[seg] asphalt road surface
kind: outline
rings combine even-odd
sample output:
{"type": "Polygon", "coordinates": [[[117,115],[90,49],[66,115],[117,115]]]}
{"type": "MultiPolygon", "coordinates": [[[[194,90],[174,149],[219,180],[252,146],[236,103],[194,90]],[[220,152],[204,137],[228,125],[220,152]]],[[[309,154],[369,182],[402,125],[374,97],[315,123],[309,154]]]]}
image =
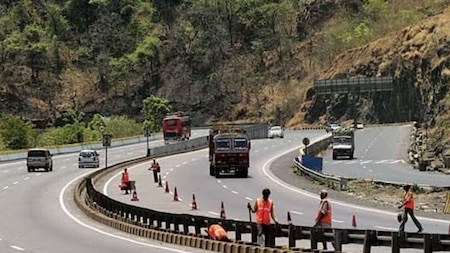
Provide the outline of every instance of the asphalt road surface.
{"type": "Polygon", "coordinates": [[[332,160],[332,152],[330,148],[324,157],[323,173],[354,178],[363,178],[404,183],[413,183],[437,186],[450,186],[450,175],[446,175],[438,172],[425,172],[413,169],[411,165],[405,161],[407,156],[406,154],[409,143],[409,137],[412,129],[412,125],[406,125],[402,126],[394,126],[367,128],[355,131],[355,158],[351,160],[344,158],[341,160],[332,160]]]}
{"type": "MultiPolygon", "coordinates": [[[[167,194],[153,182],[152,173],[147,170],[149,164],[144,163],[129,168],[131,180],[136,180],[137,189],[140,200],[139,202],[130,202],[131,195],[122,195],[117,186],[120,180],[120,173],[103,182],[102,189],[105,194],[124,202],[159,210],[177,213],[192,213],[205,216],[218,217],[220,213],[220,205],[223,200],[227,218],[231,219],[248,220],[249,216],[246,206],[248,201],[253,203],[257,197],[261,196],[262,189],[267,187],[271,189],[277,215],[280,222],[287,223],[286,218],[288,210],[292,215],[293,224],[312,226],[319,202],[317,193],[310,193],[300,189],[301,186],[294,186],[286,184],[273,175],[270,170],[271,163],[276,159],[293,159],[292,155],[284,156],[299,148],[303,137],[308,137],[312,140],[326,136],[325,131],[285,131],[285,139],[274,139],[252,140],[251,165],[249,172],[249,178],[217,178],[209,176],[209,166],[207,149],[158,159],[162,169],[163,180],[168,182],[171,193],[167,194]],[[190,207],[194,193],[200,210],[192,211],[190,207]],[[173,193],[176,186],[180,201],[173,201],[173,193]]],[[[333,226],[341,228],[351,228],[352,216],[358,217],[358,228],[363,229],[391,230],[395,231],[399,228],[396,219],[396,209],[388,210],[379,210],[346,203],[333,199],[333,226]]],[[[448,228],[450,221],[419,217],[427,233],[448,233],[448,228]]],[[[361,250],[362,245],[345,245],[344,250],[357,252],[361,250]]],[[[406,227],[406,231],[415,232],[416,228],[409,222],[406,227]]],[[[386,145],[392,145],[398,141],[394,138],[386,139],[386,145]]],[[[287,244],[286,240],[280,238],[278,244],[287,244]]],[[[378,250],[375,252],[391,252],[385,247],[382,251],[378,250]]],[[[309,242],[304,242],[303,246],[308,248],[309,242]]],[[[293,168],[285,168],[287,174],[293,168]]],[[[380,152],[390,150],[381,148],[380,152]]],[[[404,252],[418,252],[413,250],[408,250],[404,252]]]]}
{"type": "MultiPolygon", "coordinates": [[[[0,221],[0,252],[4,253],[19,252],[48,253],[59,253],[63,252],[72,253],[92,253],[105,252],[116,253],[133,252],[142,253],[155,252],[159,253],[166,252],[205,252],[200,250],[187,247],[180,247],[135,237],[96,223],[89,219],[75,207],[71,193],[74,180],[95,170],[92,169],[79,169],[77,164],[78,154],[54,155],[54,172],[39,172],[27,173],[25,160],[4,163],[0,163],[0,202],[2,206],[0,221]]],[[[146,152],[146,142],[138,144],[108,149],[108,165],[133,158],[144,156],[146,152]]],[[[160,139],[150,142],[151,147],[164,145],[160,139]]],[[[206,135],[207,130],[195,131],[195,136],[206,135]]],[[[100,150],[102,166],[105,156],[104,152],[100,150]]]]}

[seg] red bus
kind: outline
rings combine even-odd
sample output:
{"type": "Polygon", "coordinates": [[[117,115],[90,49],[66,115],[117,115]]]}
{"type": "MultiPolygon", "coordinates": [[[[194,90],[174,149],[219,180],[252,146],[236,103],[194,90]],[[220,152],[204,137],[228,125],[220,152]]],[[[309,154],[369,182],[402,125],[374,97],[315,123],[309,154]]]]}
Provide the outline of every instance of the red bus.
{"type": "Polygon", "coordinates": [[[188,115],[182,112],[175,112],[177,113],[168,114],[162,121],[162,125],[163,133],[165,144],[167,144],[180,141],[187,140],[191,137],[191,123],[190,119],[188,115]]]}

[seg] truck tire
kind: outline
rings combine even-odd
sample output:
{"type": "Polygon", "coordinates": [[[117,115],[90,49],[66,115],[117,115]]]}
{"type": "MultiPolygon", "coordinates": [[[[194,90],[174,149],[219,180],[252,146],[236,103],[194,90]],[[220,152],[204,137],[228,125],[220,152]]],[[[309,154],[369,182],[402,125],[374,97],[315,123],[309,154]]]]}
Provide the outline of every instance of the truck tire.
{"type": "Polygon", "coordinates": [[[240,172],[240,177],[245,178],[249,177],[248,176],[248,168],[243,168],[240,172]]]}
{"type": "Polygon", "coordinates": [[[210,165],[209,170],[209,172],[210,176],[215,176],[215,173],[214,166],[210,165]]]}
{"type": "Polygon", "coordinates": [[[336,160],[337,159],[337,155],[333,154],[332,157],[333,160],[336,160]]]}
{"type": "Polygon", "coordinates": [[[214,170],[215,174],[215,177],[218,178],[220,177],[220,169],[219,168],[215,168],[214,170]]]}
{"type": "Polygon", "coordinates": [[[32,172],[34,170],[30,167],[27,167],[28,172],[32,172]]]}

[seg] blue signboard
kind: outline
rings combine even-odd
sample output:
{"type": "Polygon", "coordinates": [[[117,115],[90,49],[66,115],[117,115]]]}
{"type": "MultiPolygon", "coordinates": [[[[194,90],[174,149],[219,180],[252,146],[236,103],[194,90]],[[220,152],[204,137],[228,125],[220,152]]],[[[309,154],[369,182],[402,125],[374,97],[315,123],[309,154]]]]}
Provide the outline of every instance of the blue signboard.
{"type": "Polygon", "coordinates": [[[319,157],[315,157],[304,155],[302,157],[302,164],[306,167],[313,170],[318,172],[322,172],[323,160],[323,158],[319,157]]]}

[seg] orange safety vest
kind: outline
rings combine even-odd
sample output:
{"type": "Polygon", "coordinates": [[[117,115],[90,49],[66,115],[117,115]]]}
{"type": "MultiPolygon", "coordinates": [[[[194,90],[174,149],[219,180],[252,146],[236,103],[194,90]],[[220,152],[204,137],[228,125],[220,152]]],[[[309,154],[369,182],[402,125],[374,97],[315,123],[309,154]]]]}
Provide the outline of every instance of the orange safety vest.
{"type": "Polygon", "coordinates": [[[257,225],[258,224],[270,225],[271,213],[273,202],[269,198],[267,202],[260,198],[258,199],[257,200],[256,220],[257,225]]]}
{"type": "Polygon", "coordinates": [[[216,240],[220,240],[228,238],[227,233],[220,225],[216,224],[215,224],[209,227],[208,233],[211,238],[212,239],[216,240]]]}
{"type": "Polygon", "coordinates": [[[154,162],[151,166],[152,170],[155,170],[153,171],[157,170],[158,165],[155,163],[154,162]]]}
{"type": "Polygon", "coordinates": [[[404,201],[407,201],[405,205],[404,206],[405,209],[414,209],[415,205],[415,202],[413,197],[413,193],[409,191],[404,193],[404,201]],[[408,202],[407,199],[408,194],[411,194],[411,198],[408,202]]]}
{"type": "Polygon", "coordinates": [[[122,182],[125,183],[129,182],[129,177],[128,172],[123,172],[122,175],[122,182]]]}
{"type": "Polygon", "coordinates": [[[316,222],[327,224],[330,224],[331,226],[332,220],[332,215],[330,202],[328,200],[324,200],[320,202],[319,208],[316,217],[316,222]],[[320,214],[322,211],[323,206],[325,202],[328,204],[328,209],[326,214],[319,220],[320,214]]]}

